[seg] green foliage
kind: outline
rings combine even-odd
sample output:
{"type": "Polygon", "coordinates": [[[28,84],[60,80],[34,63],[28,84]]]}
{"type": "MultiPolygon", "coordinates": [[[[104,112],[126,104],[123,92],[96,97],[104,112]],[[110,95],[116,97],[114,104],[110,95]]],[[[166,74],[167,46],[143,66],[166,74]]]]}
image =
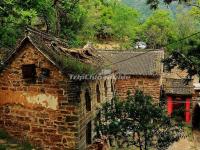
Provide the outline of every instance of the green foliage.
{"type": "MultiPolygon", "coordinates": [[[[190,14],[192,15],[194,19],[198,21],[198,22],[200,26],[200,7],[194,7],[196,6],[192,7],[191,11],[190,9],[190,14]]],[[[200,0],[196,0],[196,1],[195,5],[200,6],[200,0]]]]}
{"type": "Polygon", "coordinates": [[[174,21],[171,16],[169,11],[163,10],[157,10],[148,18],[140,28],[138,28],[138,35],[139,39],[146,42],[149,48],[160,48],[169,43],[173,41],[177,38],[174,21]]]}
{"type": "Polygon", "coordinates": [[[0,150],[6,150],[6,146],[5,145],[1,145],[0,143],[0,150]]]}
{"type": "Polygon", "coordinates": [[[10,137],[7,132],[3,131],[5,130],[0,129],[0,139],[3,139],[10,138],[10,137]]]}
{"type": "Polygon", "coordinates": [[[136,91],[134,96],[129,95],[125,101],[121,101],[115,97],[111,103],[105,103],[101,111],[102,113],[102,118],[99,123],[100,125],[98,129],[105,135],[109,136],[109,139],[113,139],[123,141],[117,146],[122,147],[124,143],[129,143],[126,145],[130,146],[133,145],[140,148],[140,150],[145,150],[153,148],[154,149],[160,149],[167,148],[170,144],[179,139],[182,133],[182,129],[180,127],[176,126],[174,122],[167,116],[164,108],[158,104],[152,102],[152,97],[144,95],[142,91],[136,91]]]}
{"type": "Polygon", "coordinates": [[[114,0],[108,1],[102,1],[98,0],[94,1],[88,0],[84,5],[83,3],[84,9],[85,7],[87,13],[84,24],[83,28],[80,32],[79,36],[81,39],[85,39],[93,41],[103,42],[106,41],[106,42],[111,41],[117,41],[120,43],[125,43],[123,42],[130,43],[135,37],[135,33],[136,29],[135,29],[138,25],[138,23],[139,15],[137,11],[121,3],[114,0]]]}
{"type": "Polygon", "coordinates": [[[70,57],[61,55],[57,56],[59,55],[55,56],[58,62],[60,62],[60,67],[61,65],[64,70],[62,71],[69,73],[84,74],[95,74],[97,70],[96,71],[95,67],[90,64],[85,64],[87,63],[80,62],[80,60],[73,58],[70,56],[68,56],[70,57]]]}
{"type": "Polygon", "coordinates": [[[55,3],[51,0],[37,0],[33,1],[27,0],[23,1],[21,0],[17,1],[11,0],[4,0],[0,2],[0,23],[1,27],[0,32],[0,46],[9,47],[15,45],[16,41],[19,37],[23,35],[24,27],[29,26],[44,30],[46,30],[46,32],[50,32],[68,40],[70,46],[79,46],[84,44],[89,40],[93,41],[98,40],[118,40],[123,42],[125,41],[130,42],[135,36],[135,32],[134,28],[138,25],[138,15],[137,11],[127,6],[126,6],[115,0],[108,1],[94,0],[96,1],[89,0],[85,1],[73,0],[68,0],[58,1],[55,3]]]}
{"type": "Polygon", "coordinates": [[[19,0],[20,1],[8,0],[2,0],[0,3],[0,27],[1,25],[0,32],[0,46],[7,47],[11,47],[15,45],[16,41],[19,37],[23,35],[23,32],[25,28],[25,26],[38,26],[38,22],[41,22],[42,25],[42,21],[45,20],[52,21],[52,12],[53,12],[51,8],[52,2],[51,0],[40,0],[33,1],[27,0],[23,1],[19,0]]]}
{"type": "MultiPolygon", "coordinates": [[[[192,19],[184,22],[182,18],[177,16],[177,21],[174,20],[171,13],[166,10],[158,10],[154,12],[148,9],[147,11],[151,12],[151,15],[145,20],[139,12],[138,12],[134,3],[134,9],[117,0],[87,0],[83,1],[75,0],[66,0],[54,2],[53,0],[26,0],[24,1],[20,0],[16,1],[12,0],[2,0],[0,3],[0,47],[13,47],[19,37],[23,36],[24,27],[29,26],[46,31],[68,40],[68,45],[72,47],[79,47],[84,45],[87,41],[98,42],[106,42],[113,41],[117,42],[123,46],[131,47],[137,39],[147,42],[150,48],[159,48],[166,44],[173,41],[184,34],[182,31],[190,33],[191,31],[183,29],[180,31],[182,25],[187,25],[183,28],[187,28],[188,22],[192,19]],[[181,27],[178,29],[175,27],[176,25],[181,27]],[[140,22],[144,20],[144,23],[140,22]]],[[[200,23],[198,19],[199,12],[196,6],[189,13],[200,23]]],[[[125,0],[126,3],[133,4],[129,0],[125,0]]],[[[143,9],[144,10],[138,9],[142,12],[146,11],[147,8],[143,9]]],[[[162,9],[167,7],[163,5],[162,3],[162,9]]],[[[152,0],[148,2],[155,4],[152,0]]],[[[137,5],[141,5],[140,0],[137,5]]],[[[200,5],[198,1],[196,5],[200,5]]],[[[164,1],[168,3],[169,1],[164,1]]]]}
{"type": "Polygon", "coordinates": [[[22,148],[22,150],[33,150],[34,147],[30,144],[30,142],[26,140],[27,141],[23,141],[20,145],[22,148]]]}
{"type": "MultiPolygon", "coordinates": [[[[179,12],[176,16],[176,20],[175,25],[176,30],[178,39],[182,39],[184,37],[190,36],[190,35],[195,33],[199,31],[199,24],[197,19],[190,13],[191,11],[192,10],[185,11],[181,8],[180,7],[179,12]]],[[[198,38],[194,36],[184,40],[179,43],[176,43],[167,47],[170,51],[173,50],[180,50],[185,53],[185,52],[189,51],[188,50],[191,46],[190,41],[192,40],[197,42],[199,40],[198,38]]]]}
{"type": "Polygon", "coordinates": [[[157,9],[159,4],[162,2],[166,3],[164,4],[169,4],[176,1],[180,3],[184,2],[185,3],[192,1],[190,0],[146,0],[147,4],[149,4],[152,10],[153,9],[157,9]]]}
{"type": "Polygon", "coordinates": [[[25,150],[32,150],[33,148],[33,147],[28,140],[26,140],[22,142],[17,141],[17,139],[13,139],[5,130],[1,129],[0,130],[0,139],[2,139],[8,142],[6,143],[8,144],[3,144],[1,145],[0,143],[0,150],[7,150],[9,148],[9,144],[19,144],[20,149],[25,150]]]}
{"type": "MultiPolygon", "coordinates": [[[[200,76],[200,67],[199,69],[200,61],[200,55],[199,51],[200,47],[200,40],[199,20],[198,15],[200,8],[194,6],[190,11],[184,12],[177,16],[177,24],[179,36],[180,40],[184,36],[188,37],[186,36],[194,35],[180,42],[178,42],[170,46],[171,51],[170,52],[170,56],[168,57],[163,61],[167,69],[170,70],[177,66],[179,66],[180,69],[185,70],[187,71],[188,75],[187,77],[188,81],[192,79],[192,76],[196,75],[200,76]]],[[[199,5],[199,1],[197,1],[197,5],[199,5]]]]}

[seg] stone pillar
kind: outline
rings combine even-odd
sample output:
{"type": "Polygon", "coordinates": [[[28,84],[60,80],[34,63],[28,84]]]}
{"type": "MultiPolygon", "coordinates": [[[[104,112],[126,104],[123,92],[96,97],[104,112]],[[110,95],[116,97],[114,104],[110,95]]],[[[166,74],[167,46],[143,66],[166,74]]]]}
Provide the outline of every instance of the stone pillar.
{"type": "Polygon", "coordinates": [[[185,120],[187,124],[189,124],[191,119],[190,108],[190,102],[191,98],[186,98],[185,109],[186,113],[185,111],[185,120]]]}
{"type": "Polygon", "coordinates": [[[173,100],[172,96],[167,96],[167,106],[168,114],[170,117],[173,111],[173,100]]]}

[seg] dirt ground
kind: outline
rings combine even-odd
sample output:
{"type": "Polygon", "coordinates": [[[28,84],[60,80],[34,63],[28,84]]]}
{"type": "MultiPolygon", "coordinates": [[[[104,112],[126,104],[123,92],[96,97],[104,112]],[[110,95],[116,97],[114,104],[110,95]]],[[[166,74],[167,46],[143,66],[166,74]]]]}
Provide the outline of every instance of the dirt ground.
{"type": "Polygon", "coordinates": [[[169,147],[168,150],[200,150],[200,132],[193,131],[193,132],[192,136],[184,139],[181,139],[177,142],[176,142],[169,147]]]}

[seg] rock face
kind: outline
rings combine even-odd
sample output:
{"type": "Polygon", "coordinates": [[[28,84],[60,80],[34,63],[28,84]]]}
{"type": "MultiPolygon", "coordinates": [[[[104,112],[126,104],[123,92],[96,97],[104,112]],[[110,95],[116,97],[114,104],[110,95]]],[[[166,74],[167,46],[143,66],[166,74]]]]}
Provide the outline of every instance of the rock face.
{"type": "Polygon", "coordinates": [[[85,150],[88,143],[89,145],[92,141],[94,134],[93,129],[95,128],[94,123],[98,110],[98,106],[107,99],[112,97],[110,78],[104,78],[100,80],[84,81],[72,80],[66,75],[62,74],[60,70],[51,62],[46,58],[44,54],[37,49],[31,42],[25,42],[20,48],[17,53],[13,55],[7,66],[0,75],[0,128],[4,128],[9,134],[21,140],[27,140],[37,148],[56,150],[78,149],[85,150]],[[86,100],[85,91],[89,90],[89,102],[86,100]],[[100,91],[101,92],[97,94],[101,101],[97,102],[97,95],[96,91],[100,91]],[[24,72],[23,68],[24,64],[28,69],[24,72]],[[90,106],[91,108],[88,112],[85,106],[90,106]],[[49,75],[41,76],[48,72],[49,72],[49,75]],[[90,126],[91,130],[85,130],[90,126]],[[99,90],[96,89],[98,84],[99,90]],[[43,72],[46,68],[47,72],[43,72]]]}

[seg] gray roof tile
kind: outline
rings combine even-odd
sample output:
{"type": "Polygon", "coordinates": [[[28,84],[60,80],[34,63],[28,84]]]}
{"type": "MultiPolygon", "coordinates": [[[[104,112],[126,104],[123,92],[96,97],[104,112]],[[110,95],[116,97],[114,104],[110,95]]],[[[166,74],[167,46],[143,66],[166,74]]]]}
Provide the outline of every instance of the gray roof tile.
{"type": "Polygon", "coordinates": [[[112,66],[117,72],[117,74],[132,75],[154,76],[157,76],[161,74],[163,66],[161,61],[164,57],[164,51],[162,50],[150,50],[139,52],[133,51],[114,51],[116,50],[108,51],[101,51],[100,49],[99,53],[105,60],[106,61],[108,66],[112,66]]]}

